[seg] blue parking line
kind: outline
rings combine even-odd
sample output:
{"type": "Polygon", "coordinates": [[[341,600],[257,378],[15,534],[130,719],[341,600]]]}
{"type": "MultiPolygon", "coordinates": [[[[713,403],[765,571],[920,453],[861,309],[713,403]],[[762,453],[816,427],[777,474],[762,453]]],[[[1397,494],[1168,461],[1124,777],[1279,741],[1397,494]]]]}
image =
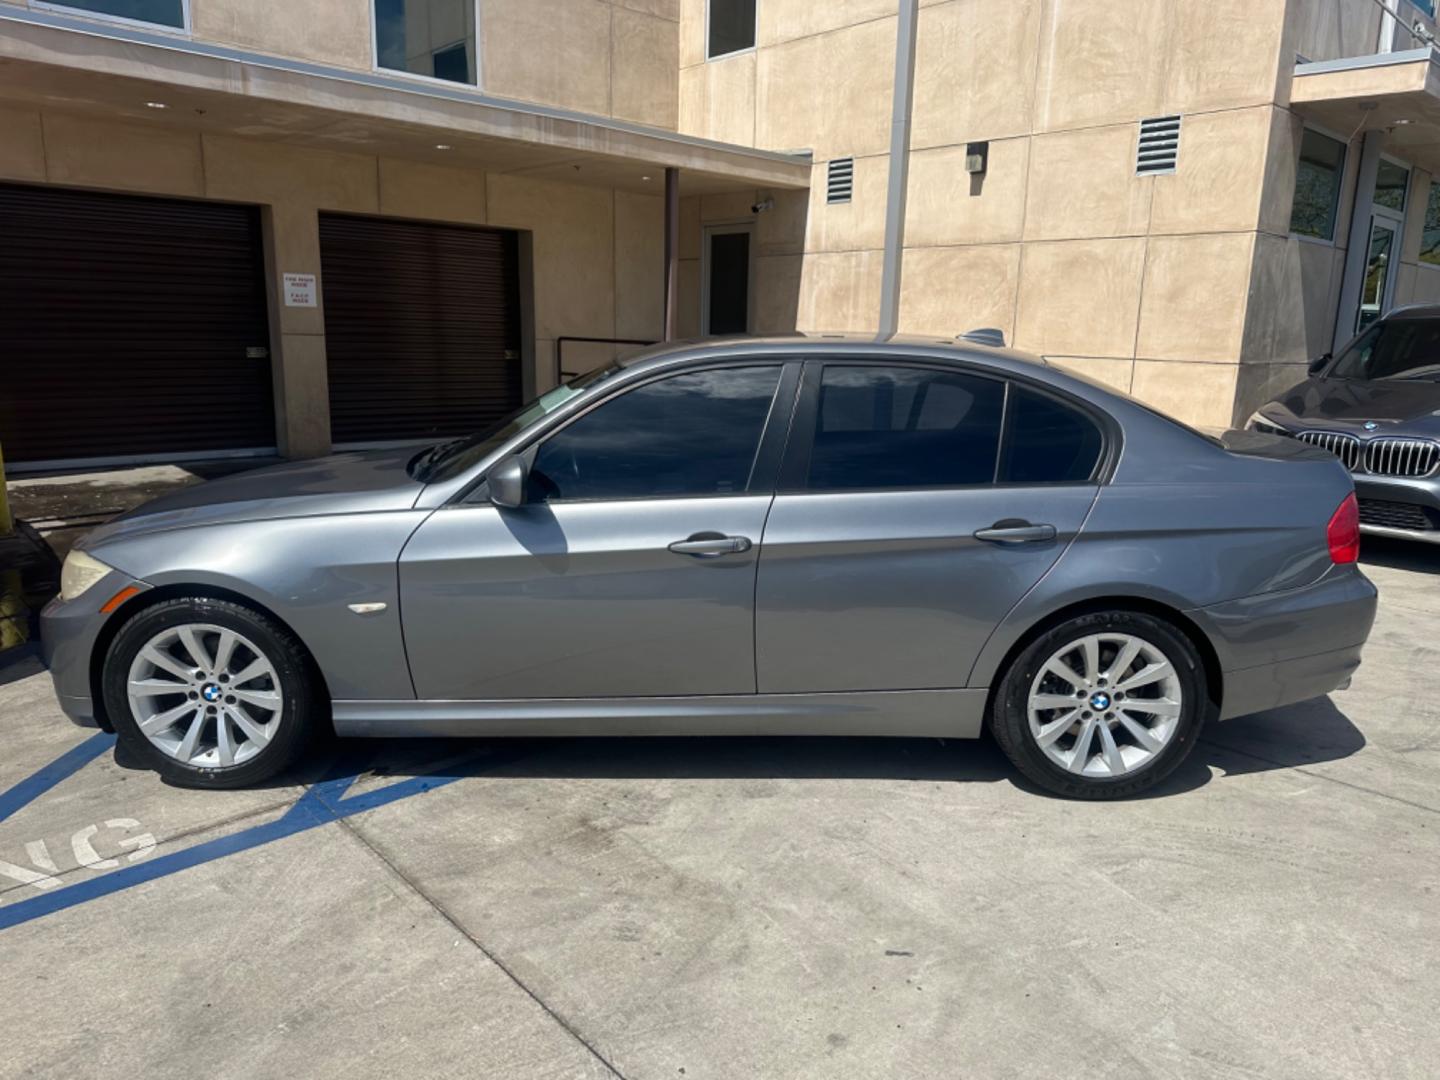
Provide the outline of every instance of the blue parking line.
{"type": "MultiPolygon", "coordinates": [[[[456,770],[411,778],[345,798],[359,773],[325,780],[311,786],[281,818],[184,849],[131,865],[0,908],[0,931],[163,877],[260,846],[447,785],[476,773],[472,770],[456,770]]],[[[517,754],[494,755],[491,765],[509,762],[517,754]]],[[[40,772],[52,771],[70,754],[40,772]]],[[[92,751],[91,758],[103,751],[92,751]]]]}
{"type": "Polygon", "coordinates": [[[0,795],[0,822],[2,822],[58,784],[113,747],[116,741],[116,735],[98,732],[0,795]]]}

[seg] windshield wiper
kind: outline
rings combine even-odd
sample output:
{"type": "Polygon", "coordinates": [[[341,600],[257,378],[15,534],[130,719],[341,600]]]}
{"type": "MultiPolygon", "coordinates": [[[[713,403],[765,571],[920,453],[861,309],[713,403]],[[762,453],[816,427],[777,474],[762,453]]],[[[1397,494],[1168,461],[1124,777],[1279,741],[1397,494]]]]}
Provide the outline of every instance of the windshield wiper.
{"type": "Polygon", "coordinates": [[[412,460],[407,470],[413,478],[423,481],[428,479],[429,474],[434,465],[451,450],[464,441],[464,438],[456,438],[433,446],[420,454],[412,460]]]}

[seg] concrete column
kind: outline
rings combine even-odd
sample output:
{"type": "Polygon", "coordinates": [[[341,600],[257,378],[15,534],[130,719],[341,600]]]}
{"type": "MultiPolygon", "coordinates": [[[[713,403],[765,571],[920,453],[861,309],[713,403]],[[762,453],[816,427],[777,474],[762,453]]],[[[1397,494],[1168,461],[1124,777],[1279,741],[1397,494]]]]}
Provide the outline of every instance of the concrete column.
{"type": "Polygon", "coordinates": [[[264,217],[268,286],[271,317],[271,361],[276,417],[277,444],[281,455],[291,458],[317,457],[331,452],[327,357],[325,343],[318,214],[314,205],[280,202],[267,208],[264,217]],[[287,273],[314,274],[319,282],[317,308],[286,306],[283,275],[287,273]]]}
{"type": "Polygon", "coordinates": [[[667,342],[675,340],[676,334],[678,291],[679,205],[679,168],[667,167],[665,171],[664,240],[664,269],[665,291],[663,311],[663,340],[667,342]]]}
{"type": "Polygon", "coordinates": [[[1348,234],[1345,262],[1331,351],[1337,351],[1353,337],[1369,248],[1372,211],[1379,162],[1384,140],[1384,131],[1377,130],[1366,133],[1363,140],[1348,234]]]}

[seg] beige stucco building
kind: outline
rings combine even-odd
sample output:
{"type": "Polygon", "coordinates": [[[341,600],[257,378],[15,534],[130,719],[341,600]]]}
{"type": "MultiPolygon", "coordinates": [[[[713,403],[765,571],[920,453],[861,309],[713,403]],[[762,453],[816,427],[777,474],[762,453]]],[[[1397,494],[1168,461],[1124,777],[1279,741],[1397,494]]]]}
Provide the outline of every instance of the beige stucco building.
{"type": "Polygon", "coordinates": [[[981,326],[1198,424],[1232,423],[1383,308],[1440,295],[1440,213],[1430,175],[1440,171],[1440,72],[1431,61],[1429,0],[1298,0],[843,0],[70,0],[0,0],[0,275],[30,291],[1,318],[0,443],[19,464],[193,456],[197,452],[316,454],[338,445],[451,435],[612,354],[616,341],[734,331],[895,329],[947,336],[981,326]],[[150,385],[165,381],[169,416],[204,404],[209,419],[163,436],[150,385]],[[228,278],[194,273],[211,232],[228,278]],[[252,264],[257,284],[246,315],[226,290],[244,292],[252,264]],[[666,171],[678,189],[678,219],[667,229],[666,171]],[[85,430],[66,423],[78,397],[85,430]],[[242,218],[210,220],[210,204],[242,218]]]}

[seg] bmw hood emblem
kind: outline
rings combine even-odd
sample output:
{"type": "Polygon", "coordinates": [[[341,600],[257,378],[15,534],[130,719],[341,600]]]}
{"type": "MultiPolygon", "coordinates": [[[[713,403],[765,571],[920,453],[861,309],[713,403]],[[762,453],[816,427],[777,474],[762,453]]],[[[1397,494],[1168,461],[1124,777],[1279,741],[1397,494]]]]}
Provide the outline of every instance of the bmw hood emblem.
{"type": "Polygon", "coordinates": [[[1379,425],[1376,421],[1366,421],[1363,426],[1366,431],[1374,431],[1378,429],[1379,425]]]}

